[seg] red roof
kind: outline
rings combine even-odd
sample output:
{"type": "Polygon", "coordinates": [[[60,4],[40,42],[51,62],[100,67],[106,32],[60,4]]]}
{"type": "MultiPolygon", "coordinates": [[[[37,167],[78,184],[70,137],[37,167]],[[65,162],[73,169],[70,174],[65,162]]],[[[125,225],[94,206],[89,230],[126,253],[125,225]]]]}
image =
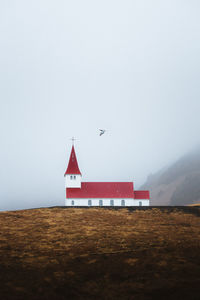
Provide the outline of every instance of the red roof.
{"type": "Polygon", "coordinates": [[[134,195],[135,197],[133,198],[138,199],[150,199],[150,192],[148,191],[134,191],[134,195]]]}
{"type": "Polygon", "coordinates": [[[81,176],[81,173],[79,169],[76,156],[74,146],[72,146],[71,154],[70,157],[67,169],[65,173],[65,175],[70,174],[80,174],[81,176]]]}
{"type": "Polygon", "coordinates": [[[66,197],[69,198],[134,198],[133,182],[82,182],[81,184],[81,188],[67,188],[66,191],[66,197]]]}

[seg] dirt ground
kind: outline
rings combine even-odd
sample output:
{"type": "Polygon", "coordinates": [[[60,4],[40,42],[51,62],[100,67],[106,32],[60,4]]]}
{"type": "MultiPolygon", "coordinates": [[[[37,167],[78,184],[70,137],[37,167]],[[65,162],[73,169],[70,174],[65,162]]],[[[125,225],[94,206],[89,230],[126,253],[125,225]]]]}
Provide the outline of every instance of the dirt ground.
{"type": "Polygon", "coordinates": [[[0,212],[0,299],[4,300],[37,299],[46,299],[50,300],[59,299],[142,299],[170,299],[181,300],[186,299],[195,300],[200,299],[200,208],[191,207],[189,212],[178,208],[153,208],[146,210],[136,210],[130,211],[125,208],[119,210],[100,208],[47,208],[6,212],[0,212]]]}

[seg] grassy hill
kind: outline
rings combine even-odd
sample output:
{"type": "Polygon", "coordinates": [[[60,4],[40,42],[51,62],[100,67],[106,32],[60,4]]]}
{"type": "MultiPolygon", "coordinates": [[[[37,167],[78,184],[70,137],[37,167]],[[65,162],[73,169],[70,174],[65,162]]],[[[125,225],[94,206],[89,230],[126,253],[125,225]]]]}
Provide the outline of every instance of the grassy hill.
{"type": "Polygon", "coordinates": [[[150,189],[151,198],[152,198],[151,205],[186,205],[200,202],[200,149],[198,148],[179,159],[177,162],[153,175],[149,176],[146,183],[140,189],[150,189]]]}
{"type": "Polygon", "coordinates": [[[87,209],[69,208],[50,208],[5,212],[0,212],[0,295],[3,300],[38,299],[126,299],[199,299],[200,289],[200,207],[187,207],[171,208],[155,208],[128,210],[124,208],[120,209],[91,208],[87,209]]]}

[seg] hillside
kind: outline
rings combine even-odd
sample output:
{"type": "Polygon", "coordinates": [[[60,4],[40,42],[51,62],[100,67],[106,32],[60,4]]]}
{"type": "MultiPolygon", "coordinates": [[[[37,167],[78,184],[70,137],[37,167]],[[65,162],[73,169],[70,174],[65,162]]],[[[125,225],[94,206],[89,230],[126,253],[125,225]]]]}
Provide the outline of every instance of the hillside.
{"type": "Polygon", "coordinates": [[[149,189],[151,194],[151,205],[186,205],[196,203],[200,203],[200,148],[183,157],[169,167],[162,170],[155,174],[148,177],[147,182],[140,189],[149,189]]]}
{"type": "Polygon", "coordinates": [[[33,299],[37,300],[48,299],[124,299],[144,300],[149,299],[199,299],[200,286],[200,208],[195,207],[174,208],[152,208],[127,210],[126,208],[120,209],[90,208],[86,209],[76,208],[49,208],[7,212],[0,212],[0,224],[1,228],[0,235],[0,291],[1,299],[8,300],[33,299]]]}

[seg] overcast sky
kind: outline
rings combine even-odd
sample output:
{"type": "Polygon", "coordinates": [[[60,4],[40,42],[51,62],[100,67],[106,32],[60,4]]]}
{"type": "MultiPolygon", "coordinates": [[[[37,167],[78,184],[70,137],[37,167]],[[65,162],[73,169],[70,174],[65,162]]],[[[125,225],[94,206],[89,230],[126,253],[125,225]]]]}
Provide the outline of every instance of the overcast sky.
{"type": "Polygon", "coordinates": [[[139,188],[148,175],[173,162],[200,142],[200,6],[199,0],[170,0],[166,1],[156,0],[105,0],[97,1],[37,0],[33,1],[21,0],[0,0],[0,126],[1,130],[0,147],[0,210],[57,205],[63,205],[65,196],[64,181],[63,175],[66,169],[71,149],[71,136],[77,139],[75,147],[80,168],[85,181],[134,181],[135,187],[139,188]],[[108,129],[105,135],[99,137],[98,128],[108,129]]]}

